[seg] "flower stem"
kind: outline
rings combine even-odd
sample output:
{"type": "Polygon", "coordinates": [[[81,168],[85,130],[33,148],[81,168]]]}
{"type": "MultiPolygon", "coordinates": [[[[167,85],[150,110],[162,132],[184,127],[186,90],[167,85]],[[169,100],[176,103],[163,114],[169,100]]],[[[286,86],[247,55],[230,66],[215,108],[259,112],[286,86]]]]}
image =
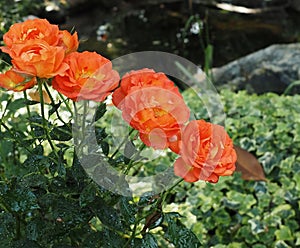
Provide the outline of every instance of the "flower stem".
{"type": "Polygon", "coordinates": [[[145,144],[142,144],[140,148],[137,153],[135,153],[133,157],[131,159],[126,168],[124,172],[124,174],[127,174],[129,171],[133,166],[135,161],[134,161],[137,157],[138,159],[138,157],[146,146],[145,144]]]}
{"type": "MultiPolygon", "coordinates": [[[[26,108],[29,120],[29,131],[32,137],[34,136],[32,128],[31,114],[30,109],[28,103],[27,103],[26,103],[26,108]]],[[[24,98],[26,101],[26,102],[28,102],[28,99],[26,91],[23,91],[24,98]]]]}
{"type": "Polygon", "coordinates": [[[119,152],[120,148],[124,145],[127,140],[128,142],[128,137],[130,137],[130,136],[135,130],[136,129],[131,129],[128,135],[128,136],[125,137],[119,145],[115,151],[110,157],[110,159],[114,159],[112,158],[119,152]]]}
{"type": "MultiPolygon", "coordinates": [[[[77,107],[75,102],[73,101],[74,116],[73,121],[74,119],[73,124],[75,127],[75,128],[79,128],[77,127],[78,123],[78,112],[77,107]]],[[[80,145],[78,141],[78,138],[75,138],[74,141],[75,148],[76,146],[78,149],[78,151],[81,151],[79,148],[80,145]]]]}
{"type": "Polygon", "coordinates": [[[86,101],[84,101],[83,105],[83,109],[82,124],[82,136],[83,140],[86,135],[86,118],[87,112],[88,102],[86,101]]]}
{"type": "Polygon", "coordinates": [[[126,243],[125,242],[124,248],[130,247],[130,244],[137,234],[137,227],[141,220],[145,219],[150,214],[155,212],[156,211],[162,211],[162,207],[166,199],[166,198],[171,191],[173,189],[184,180],[181,178],[175,182],[172,186],[165,191],[161,193],[161,197],[158,200],[155,208],[153,208],[151,213],[147,213],[147,215],[145,216],[143,216],[135,221],[133,229],[130,237],[126,243]]]}
{"type": "Polygon", "coordinates": [[[71,115],[72,118],[73,116],[73,112],[70,107],[68,103],[67,102],[67,101],[64,97],[59,91],[58,94],[64,103],[67,109],[71,115]]]}
{"type": "Polygon", "coordinates": [[[43,118],[43,123],[45,119],[44,103],[43,93],[42,86],[43,82],[39,81],[38,84],[39,95],[41,108],[41,114],[43,118]]]}
{"type": "Polygon", "coordinates": [[[178,185],[185,179],[181,178],[179,179],[169,188],[165,191],[164,190],[161,194],[161,200],[162,198],[161,203],[163,205],[169,193],[178,185]]]}
{"type": "MultiPolygon", "coordinates": [[[[55,102],[53,97],[46,83],[45,82],[44,87],[50,99],[52,107],[55,107],[55,102]]],[[[66,125],[66,123],[61,117],[59,114],[58,110],[57,109],[56,107],[55,112],[58,118],[62,123],[66,125]]]]}
{"type": "MultiPolygon", "coordinates": [[[[31,116],[31,114],[30,109],[27,103],[26,105],[27,112],[29,119],[31,116]]],[[[24,98],[28,103],[28,99],[26,91],[23,91],[24,98]]]]}
{"type": "Polygon", "coordinates": [[[57,153],[54,145],[49,134],[49,129],[48,129],[46,120],[45,115],[44,104],[43,91],[42,87],[44,82],[39,80],[38,83],[38,87],[40,100],[41,112],[42,118],[43,130],[44,128],[46,138],[52,150],[55,154],[58,159],[59,157],[57,153]]]}
{"type": "Polygon", "coordinates": [[[15,239],[18,240],[21,238],[21,223],[20,216],[17,214],[15,214],[16,224],[16,232],[15,239]]]}
{"type": "Polygon", "coordinates": [[[137,228],[138,222],[135,222],[132,233],[130,237],[124,246],[124,248],[130,247],[129,246],[131,241],[135,238],[136,234],[136,230],[137,228]]]}

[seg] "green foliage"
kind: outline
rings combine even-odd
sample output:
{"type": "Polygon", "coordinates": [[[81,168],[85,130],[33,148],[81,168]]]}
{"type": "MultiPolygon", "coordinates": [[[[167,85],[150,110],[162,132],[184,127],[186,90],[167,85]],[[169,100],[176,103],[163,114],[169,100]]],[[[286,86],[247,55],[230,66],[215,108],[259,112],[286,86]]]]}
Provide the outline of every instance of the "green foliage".
{"type": "MultiPolygon", "coordinates": [[[[182,224],[178,214],[172,215],[163,212],[162,208],[170,191],[168,190],[157,195],[147,191],[143,197],[121,196],[109,191],[95,183],[87,174],[81,165],[74,148],[72,130],[73,123],[68,119],[70,106],[58,103],[45,104],[28,100],[24,93],[25,101],[20,94],[1,91],[0,119],[0,221],[0,232],[1,244],[10,247],[147,247],[159,247],[160,242],[171,243],[179,247],[192,244],[196,247],[199,242],[196,236],[182,224]],[[164,234],[154,229],[161,228],[167,229],[164,234]]],[[[91,123],[95,128],[94,135],[103,155],[109,163],[117,169],[134,168],[142,164],[139,148],[141,144],[136,142],[136,133],[131,132],[131,136],[124,141],[124,155],[120,154],[120,150],[110,149],[112,145],[111,140],[113,134],[108,131],[110,114],[106,109],[106,105],[101,102],[96,109],[91,123]]],[[[98,162],[90,160],[90,169],[98,170],[100,177],[105,169],[100,166],[93,167],[98,162]]],[[[168,157],[163,155],[165,163],[172,165],[168,157]]],[[[145,171],[146,175],[154,173],[152,165],[152,169],[145,171]]],[[[54,97],[48,92],[53,102],[54,97]]],[[[64,103],[68,105],[68,101],[63,99],[64,103]]],[[[43,87],[48,88],[43,84],[39,89],[43,87]]],[[[100,179],[106,181],[106,177],[100,179]]]]}
{"type": "MultiPolygon", "coordinates": [[[[264,182],[243,181],[239,173],[235,173],[233,178],[221,178],[218,184],[214,185],[201,182],[195,183],[192,187],[188,185],[178,189],[176,196],[175,203],[166,207],[166,210],[177,209],[183,216],[187,216],[183,223],[192,229],[204,247],[299,247],[299,238],[300,228],[299,223],[300,217],[299,204],[300,188],[299,184],[300,158],[299,154],[300,144],[299,134],[300,130],[300,96],[281,96],[271,93],[260,95],[249,95],[243,91],[236,93],[228,91],[222,91],[220,95],[222,99],[227,117],[225,122],[227,130],[236,144],[256,155],[263,167],[268,181],[264,182]]],[[[203,116],[202,105],[191,92],[187,91],[185,95],[186,100],[196,114],[200,112],[199,116],[203,116]]]]}
{"type": "MultiPolygon", "coordinates": [[[[271,93],[259,96],[246,94],[245,92],[233,93],[229,91],[222,91],[220,95],[227,115],[226,128],[236,144],[256,155],[263,166],[268,182],[243,181],[239,173],[235,173],[233,177],[224,177],[216,184],[201,182],[192,184],[184,183],[158,194],[147,192],[141,197],[117,195],[100,186],[88,177],[75,153],[72,138],[72,124],[62,113],[68,109],[62,104],[45,105],[44,117],[40,113],[40,104],[12,96],[5,92],[1,92],[0,119],[0,232],[1,244],[10,247],[192,247],[257,247],[296,247],[300,245],[299,207],[300,201],[300,159],[298,155],[299,145],[300,118],[299,96],[279,96],[271,93]]],[[[124,155],[112,148],[111,140],[114,133],[109,128],[109,122],[113,114],[102,104],[98,104],[91,125],[95,125],[95,137],[104,157],[112,166],[129,174],[151,175],[163,171],[173,164],[175,157],[166,152],[150,162],[140,152],[141,144],[137,141],[135,132],[131,132],[129,138],[123,142],[124,155]]],[[[188,89],[184,94],[188,104],[198,117],[208,118],[201,102],[188,89]]],[[[94,171],[94,161],[90,160],[90,169],[94,171]]],[[[96,167],[100,172],[103,168],[96,167]]]]}

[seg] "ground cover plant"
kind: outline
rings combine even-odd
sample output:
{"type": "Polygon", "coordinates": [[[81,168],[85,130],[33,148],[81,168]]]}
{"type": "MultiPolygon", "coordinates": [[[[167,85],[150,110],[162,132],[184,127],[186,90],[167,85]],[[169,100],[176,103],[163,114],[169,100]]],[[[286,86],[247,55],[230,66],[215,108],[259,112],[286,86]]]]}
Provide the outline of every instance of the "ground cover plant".
{"type": "MultiPolygon", "coordinates": [[[[299,223],[300,217],[299,202],[299,172],[300,168],[299,159],[299,117],[300,111],[298,103],[300,99],[298,95],[291,96],[279,95],[272,93],[268,93],[261,95],[250,95],[243,91],[236,93],[225,90],[219,93],[222,96],[227,116],[226,121],[227,130],[236,144],[256,155],[263,167],[266,177],[266,181],[246,181],[242,179],[240,173],[235,173],[234,178],[222,178],[218,184],[214,185],[200,182],[193,186],[187,185],[177,188],[175,203],[170,206],[190,217],[185,220],[185,224],[193,230],[200,241],[202,247],[298,247],[300,243],[300,232],[299,223]]],[[[198,103],[190,95],[187,99],[197,107],[198,103]]]]}

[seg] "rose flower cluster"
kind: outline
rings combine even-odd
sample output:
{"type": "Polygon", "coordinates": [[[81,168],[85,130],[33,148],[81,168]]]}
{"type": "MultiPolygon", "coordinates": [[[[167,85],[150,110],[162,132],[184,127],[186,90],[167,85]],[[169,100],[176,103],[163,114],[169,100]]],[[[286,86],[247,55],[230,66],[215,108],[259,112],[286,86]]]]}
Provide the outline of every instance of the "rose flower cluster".
{"type": "Polygon", "coordinates": [[[132,71],[124,75],[121,80],[120,87],[114,91],[112,97],[114,105],[122,111],[123,118],[130,126],[139,131],[140,138],[146,145],[158,149],[163,149],[168,148],[180,155],[174,165],[174,170],[176,175],[181,177],[188,182],[194,182],[199,180],[203,180],[215,183],[218,182],[219,176],[227,176],[232,174],[235,169],[235,163],[237,158],[232,141],[222,126],[217,125],[201,120],[195,120],[188,122],[190,113],[189,109],[186,105],[178,89],[170,79],[164,73],[158,73],[149,69],[143,69],[136,71],[132,71]]]}
{"type": "Polygon", "coordinates": [[[51,84],[52,88],[74,101],[84,100],[103,101],[112,93],[113,104],[122,111],[122,117],[131,127],[139,132],[140,138],[144,144],[155,149],[170,149],[179,156],[174,165],[174,173],[188,182],[194,182],[200,180],[216,183],[220,176],[227,176],[232,174],[235,169],[236,155],[232,141],[222,126],[217,125],[201,120],[195,120],[189,121],[190,111],[176,85],[163,73],[146,68],[126,73],[120,81],[119,74],[112,67],[111,61],[94,52],[76,52],[79,44],[77,33],[72,34],[65,30],[59,30],[58,25],[53,25],[44,19],[34,19],[12,25],[8,32],[3,37],[5,45],[0,48],[3,52],[9,54],[12,65],[11,69],[0,75],[0,87],[15,91],[23,91],[34,86],[39,83],[44,82],[51,84]]]}
{"type": "Polygon", "coordinates": [[[12,68],[5,73],[0,75],[0,86],[7,89],[17,91],[22,91],[32,87],[37,83],[37,78],[44,79],[52,79],[52,87],[72,100],[83,99],[101,101],[118,85],[119,78],[118,73],[112,70],[111,61],[94,52],[76,52],[79,44],[77,33],[72,34],[65,30],[59,30],[58,26],[50,24],[46,19],[34,19],[12,25],[8,32],[4,34],[3,38],[5,45],[0,48],[4,53],[8,53],[11,58],[12,68]],[[84,94],[81,92],[84,87],[84,94]]]}

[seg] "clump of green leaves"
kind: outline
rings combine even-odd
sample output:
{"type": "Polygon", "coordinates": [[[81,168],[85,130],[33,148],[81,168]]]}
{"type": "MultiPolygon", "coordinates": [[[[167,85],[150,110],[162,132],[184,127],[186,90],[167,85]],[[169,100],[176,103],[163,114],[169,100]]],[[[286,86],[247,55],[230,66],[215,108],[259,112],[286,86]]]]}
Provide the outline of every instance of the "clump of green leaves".
{"type": "MultiPolygon", "coordinates": [[[[263,166],[267,178],[266,182],[244,181],[238,172],[232,177],[221,178],[218,184],[200,182],[193,184],[183,183],[174,188],[159,194],[148,192],[139,197],[117,195],[100,186],[88,177],[76,155],[71,138],[71,123],[64,120],[57,109],[66,110],[63,101],[59,104],[49,104],[46,121],[39,115],[39,103],[21,98],[15,99],[5,92],[1,92],[0,167],[0,234],[1,242],[9,247],[167,247],[172,244],[176,247],[297,247],[300,243],[299,210],[300,176],[300,160],[298,153],[300,143],[299,132],[300,107],[296,104],[300,100],[298,96],[280,96],[270,93],[263,95],[249,95],[244,92],[235,93],[222,90],[221,95],[227,115],[226,127],[236,144],[256,155],[263,166]],[[47,135],[49,135],[55,147],[55,153],[48,144],[47,135]],[[31,108],[30,117],[25,109],[26,105],[31,108]],[[46,133],[45,126],[49,129],[46,133]]],[[[111,143],[107,122],[110,117],[104,105],[100,105],[94,116],[99,123],[95,131],[99,146],[106,151],[104,155],[108,157],[112,166],[122,166],[132,162],[118,153],[112,157],[114,150],[110,149],[111,143]]],[[[185,97],[192,110],[203,109],[202,103],[187,91],[185,97]]],[[[162,165],[171,164],[175,158],[162,156],[155,162],[162,165]]],[[[138,151],[132,148],[133,139],[126,146],[126,152],[131,156],[138,151]]],[[[154,172],[149,169],[145,174],[154,172]]]]}
{"type": "MultiPolygon", "coordinates": [[[[300,162],[299,152],[300,148],[300,109],[299,104],[300,96],[281,96],[271,93],[260,95],[250,95],[243,91],[236,93],[228,91],[221,91],[221,96],[227,116],[226,121],[226,128],[236,145],[240,146],[257,156],[264,169],[267,178],[267,182],[257,181],[246,181],[242,180],[239,173],[235,173],[234,178],[221,178],[219,183],[215,185],[200,182],[193,185],[184,185],[178,188],[175,202],[166,209],[174,207],[183,215],[187,217],[184,222],[186,226],[190,227],[199,239],[202,247],[214,247],[218,248],[233,247],[296,247],[300,245],[300,228],[299,224],[300,216],[300,186],[299,182],[300,162]]],[[[186,92],[187,96],[187,102],[191,104],[195,112],[202,108],[200,102],[190,93],[186,92]]]]}
{"type": "MultiPolygon", "coordinates": [[[[126,196],[118,195],[95,183],[87,174],[83,168],[75,150],[72,140],[72,123],[70,115],[75,114],[70,112],[72,101],[59,96],[53,97],[46,84],[40,85],[39,90],[45,89],[51,98],[51,103],[40,102],[29,100],[26,92],[11,94],[2,90],[0,96],[0,206],[0,238],[2,243],[8,247],[158,247],[162,244],[173,244],[177,247],[199,247],[200,243],[192,231],[185,227],[181,221],[182,217],[176,213],[170,213],[163,210],[172,188],[159,193],[147,192],[139,197],[131,195],[126,196]]],[[[139,166],[143,164],[140,152],[135,146],[136,133],[131,135],[124,144],[126,156],[115,150],[111,141],[112,136],[109,132],[111,117],[105,103],[101,103],[96,107],[92,124],[95,131],[94,136],[105,160],[116,169],[129,167],[138,171],[139,166]]],[[[103,168],[98,162],[89,160],[91,170],[94,166],[93,161],[97,164],[96,168],[100,173],[103,168]]],[[[171,166],[172,162],[165,155],[162,160],[171,166]]],[[[104,174],[98,173],[103,181],[108,180],[104,174]]],[[[79,111],[75,103],[74,112],[79,111]]],[[[154,171],[145,171],[146,175],[154,171]]]]}

